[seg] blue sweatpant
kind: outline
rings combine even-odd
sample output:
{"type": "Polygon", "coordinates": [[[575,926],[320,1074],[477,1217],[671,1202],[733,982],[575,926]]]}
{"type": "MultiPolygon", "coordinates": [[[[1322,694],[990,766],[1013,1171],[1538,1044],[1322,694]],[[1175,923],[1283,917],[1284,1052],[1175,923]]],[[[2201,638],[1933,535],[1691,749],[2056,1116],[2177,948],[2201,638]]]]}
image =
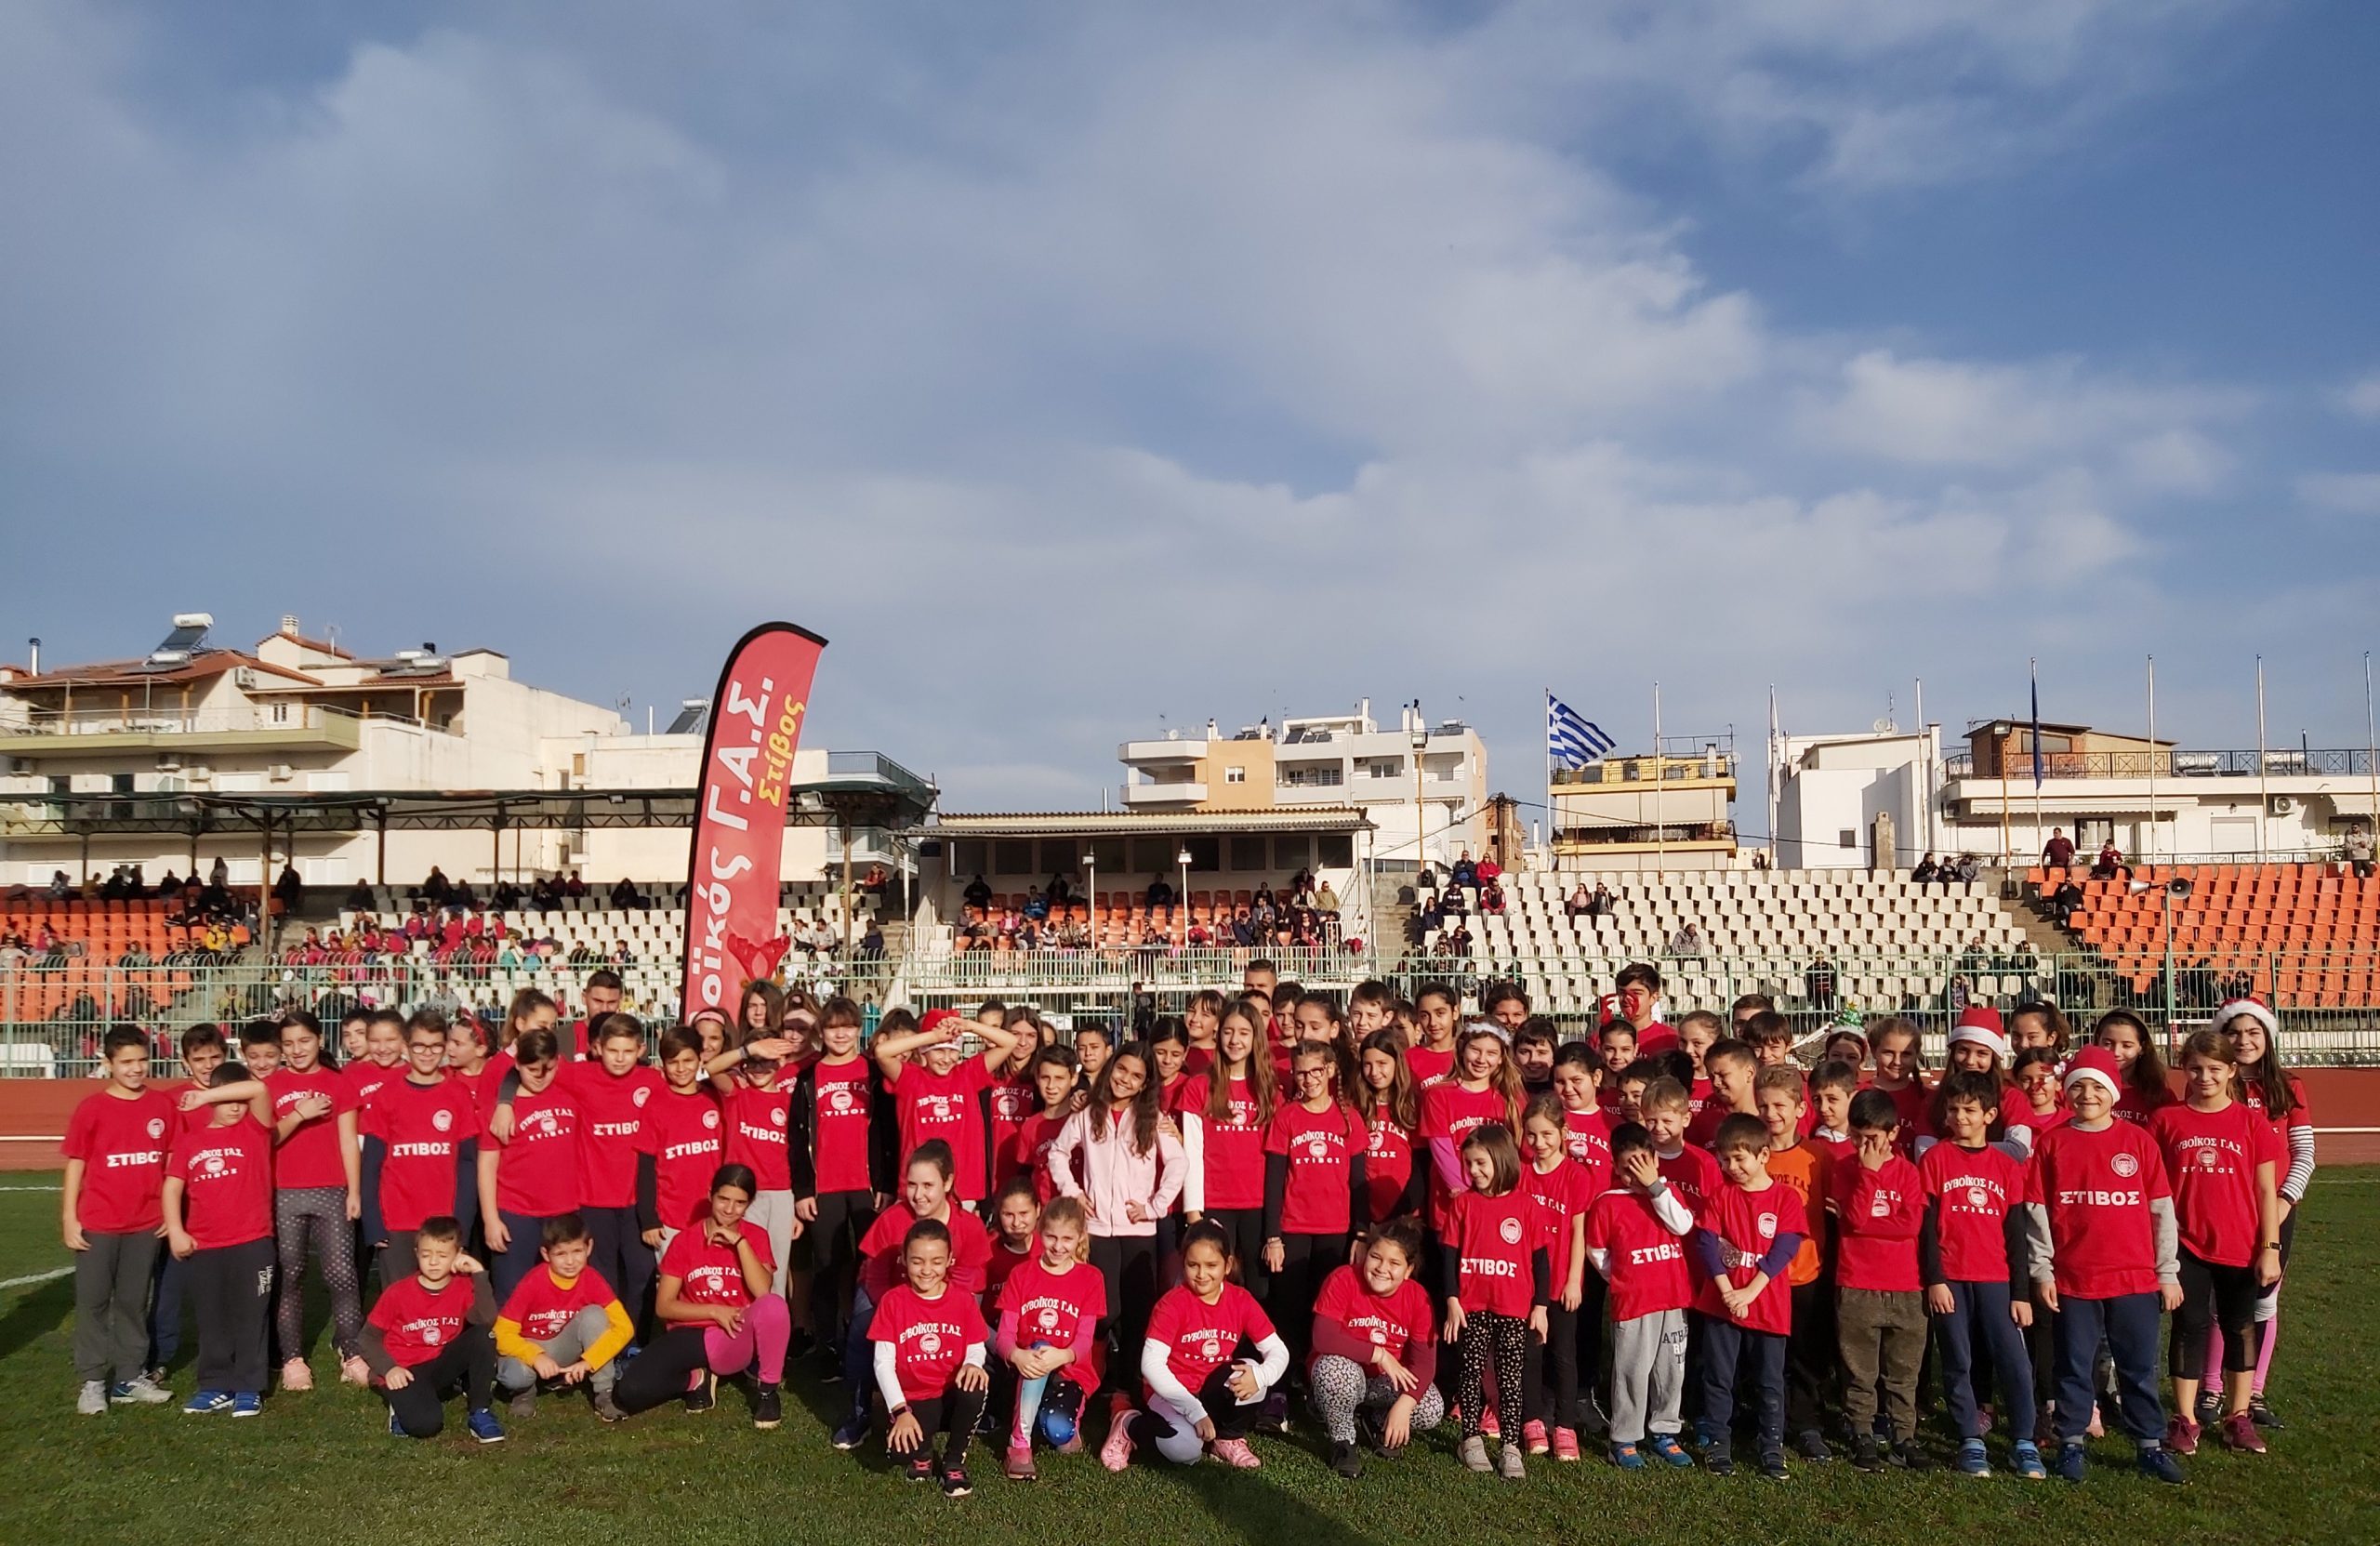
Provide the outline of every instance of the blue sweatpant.
{"type": "Polygon", "coordinates": [[[2030,1440],[2035,1432],[2036,1416],[2031,1368],[2022,1331],[2012,1319],[2010,1286],[2004,1281],[1948,1282],[1955,1304],[1950,1314],[1936,1317],[1941,1378],[1951,1424],[1963,1439],[1983,1437],[1975,1394],[1974,1352],[1978,1337],[1985,1342],[1999,1383],[2000,1407],[2006,1412],[2013,1439],[2030,1440]]]}
{"type": "Polygon", "coordinates": [[[2096,1399],[2092,1374],[2096,1353],[2104,1340],[2114,1364],[2118,1389],[2118,1415],[2124,1431],[2139,1445],[2162,1443],[2165,1422],[2157,1379],[2162,1308],[2157,1293],[2144,1292],[2096,1300],[2061,1294],[2056,1328],[2056,1426],[2060,1444],[2082,1443],[2096,1399]]]}

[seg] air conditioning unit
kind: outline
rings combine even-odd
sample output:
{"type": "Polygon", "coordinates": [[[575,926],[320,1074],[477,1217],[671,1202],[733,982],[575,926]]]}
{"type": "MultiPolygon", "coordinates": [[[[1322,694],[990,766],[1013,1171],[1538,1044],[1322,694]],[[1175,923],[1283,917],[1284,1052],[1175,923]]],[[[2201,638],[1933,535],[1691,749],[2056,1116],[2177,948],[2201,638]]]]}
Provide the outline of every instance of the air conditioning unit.
{"type": "Polygon", "coordinates": [[[192,766],[187,770],[186,778],[191,785],[204,785],[213,782],[213,770],[206,766],[192,766]]]}
{"type": "Polygon", "coordinates": [[[14,775],[31,775],[36,771],[33,759],[18,757],[7,760],[7,771],[14,775]]]}
{"type": "Polygon", "coordinates": [[[254,691],[258,687],[260,681],[259,675],[253,667],[242,667],[235,668],[232,674],[233,685],[241,691],[254,691]]]}
{"type": "Polygon", "coordinates": [[[269,776],[271,781],[277,783],[287,783],[294,777],[294,770],[290,764],[282,763],[271,765],[269,771],[269,776]]]}
{"type": "Polygon", "coordinates": [[[182,762],[178,753],[168,751],[158,755],[155,764],[156,771],[162,773],[172,773],[181,772],[182,762]]]}
{"type": "Polygon", "coordinates": [[[2269,801],[2269,813],[2275,816],[2287,816],[2295,814],[2299,809],[2296,798],[2289,795],[2271,796],[2269,801]]]}

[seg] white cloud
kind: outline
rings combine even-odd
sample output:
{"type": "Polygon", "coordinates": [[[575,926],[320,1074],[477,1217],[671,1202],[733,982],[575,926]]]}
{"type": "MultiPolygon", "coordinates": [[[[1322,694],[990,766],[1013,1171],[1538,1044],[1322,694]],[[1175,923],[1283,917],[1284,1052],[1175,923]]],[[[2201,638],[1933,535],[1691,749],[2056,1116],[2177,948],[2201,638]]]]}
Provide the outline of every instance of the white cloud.
{"type": "Polygon", "coordinates": [[[2349,414],[2361,418],[2380,420],[2380,373],[2375,373],[2351,383],[2341,394],[2341,404],[2349,414]]]}
{"type": "Polygon", "coordinates": [[[2297,495],[2304,503],[2329,511],[2357,515],[2380,515],[2380,472],[2307,474],[2297,479],[2297,495]]]}

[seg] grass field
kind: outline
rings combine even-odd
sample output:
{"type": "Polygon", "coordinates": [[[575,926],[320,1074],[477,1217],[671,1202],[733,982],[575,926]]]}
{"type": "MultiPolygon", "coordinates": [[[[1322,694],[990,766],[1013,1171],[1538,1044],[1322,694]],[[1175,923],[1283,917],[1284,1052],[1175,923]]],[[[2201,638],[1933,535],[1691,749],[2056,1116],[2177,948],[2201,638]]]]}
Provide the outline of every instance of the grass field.
{"type": "MultiPolygon", "coordinates": [[[[755,1433],[732,1392],[704,1418],[668,1408],[608,1430],[580,1403],[548,1402],[502,1446],[483,1449],[456,1435],[421,1445],[389,1439],[377,1398],[335,1385],[329,1359],[318,1347],[316,1392],[271,1398],[260,1420],[188,1419],[170,1407],[77,1419],[66,1334],[73,1299],[67,1278],[0,1289],[0,1546],[70,1546],[85,1542],[403,1542],[511,1539],[552,1546],[632,1541],[982,1543],[1294,1541],[1302,1546],[1478,1545],[1588,1539],[1649,1542],[2369,1542],[2380,1537],[2380,1363],[2371,1321],[2380,1307],[2380,1171],[2331,1170],[2320,1175],[2298,1233],[2281,1365],[2271,1397],[2290,1424],[2265,1459],[2202,1452],[2179,1491],[2135,1478],[2122,1443],[2103,1442],[2086,1487],[1799,1466],[1787,1485],[1686,1473],[1624,1475],[1595,1460],[1566,1468],[1538,1462],[1524,1485],[1471,1476],[1453,1462],[1448,1434],[1350,1484],[1329,1473],[1304,1440],[1257,1439],[1263,1471],[1142,1468],[1110,1478],[1091,1457],[1044,1460],[1038,1485],[1012,1485],[980,1463],[977,1495],[956,1502],[828,1447],[824,1388],[797,1381],[783,1429],[755,1433]]],[[[61,1266],[54,1174],[0,1176],[0,1278],[22,1278],[61,1266]]]]}

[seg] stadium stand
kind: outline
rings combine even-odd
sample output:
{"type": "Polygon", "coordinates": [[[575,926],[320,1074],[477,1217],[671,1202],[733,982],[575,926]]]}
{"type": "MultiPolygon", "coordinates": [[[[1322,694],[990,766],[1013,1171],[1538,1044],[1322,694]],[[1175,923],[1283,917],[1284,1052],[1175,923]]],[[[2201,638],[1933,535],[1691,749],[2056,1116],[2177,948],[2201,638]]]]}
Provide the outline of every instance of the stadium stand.
{"type": "Polygon", "coordinates": [[[2068,925],[2074,938],[2104,958],[2119,977],[2146,993],[2163,969],[2167,906],[2171,907],[2174,957],[2186,971],[2210,972],[2236,990],[2268,993],[2280,1008],[2340,1008],[2380,1003],[2380,881],[2360,879],[2335,865],[2268,863],[2135,866],[2127,879],[2090,879],[2054,869],[2032,869],[2026,879],[2038,895],[2049,896],[2070,878],[2082,892],[2068,925]],[[2166,885],[2176,879],[2189,883],[2187,895],[2171,895],[2166,885]]]}

